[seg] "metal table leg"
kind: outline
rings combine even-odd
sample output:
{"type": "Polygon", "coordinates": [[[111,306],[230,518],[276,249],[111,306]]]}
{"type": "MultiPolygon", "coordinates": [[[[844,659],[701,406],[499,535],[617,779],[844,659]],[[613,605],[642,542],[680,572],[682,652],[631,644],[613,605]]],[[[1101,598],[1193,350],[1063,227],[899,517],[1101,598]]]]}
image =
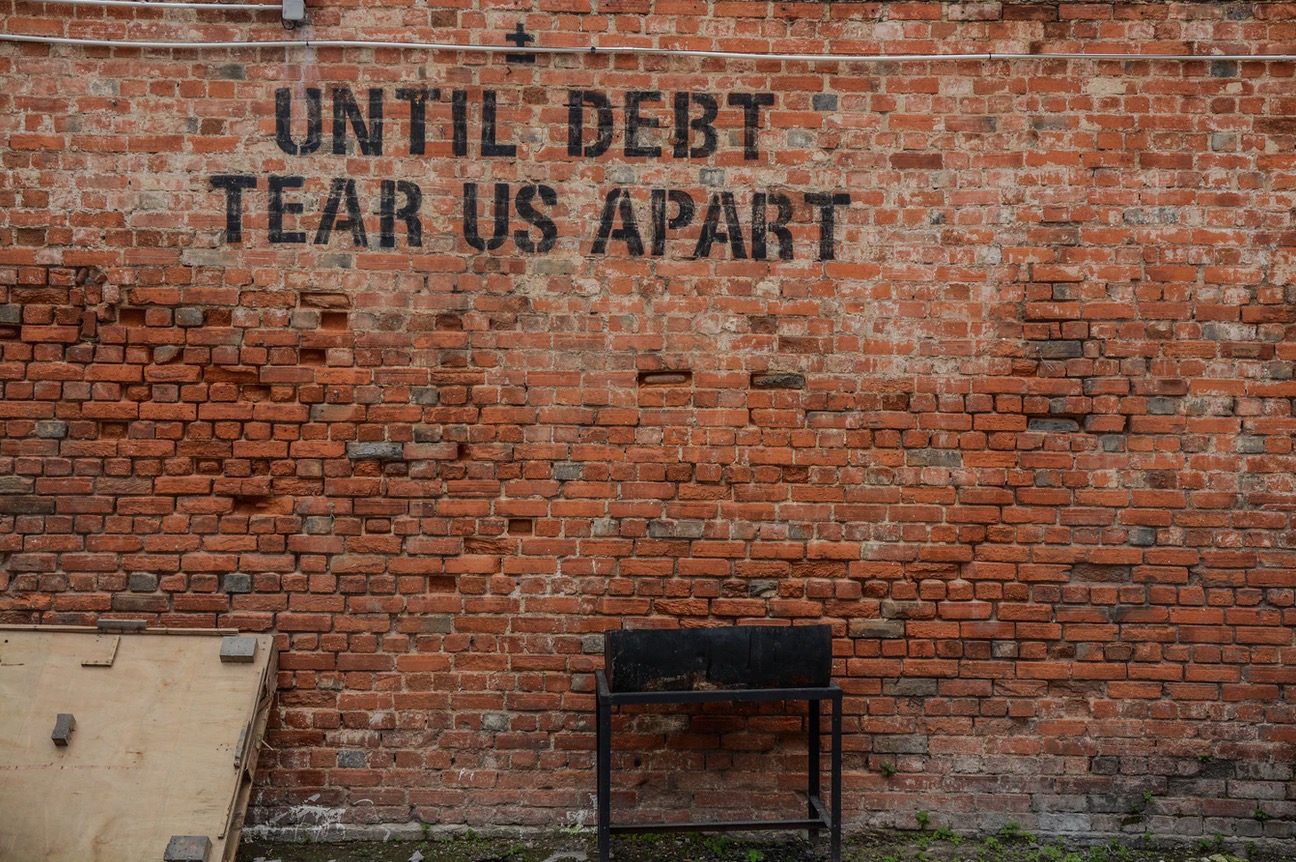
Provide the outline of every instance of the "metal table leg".
{"type": "Polygon", "coordinates": [[[839,689],[834,695],[833,699],[831,724],[832,728],[831,798],[831,862],[841,862],[841,825],[842,717],[843,695],[839,689]]]}
{"type": "Polygon", "coordinates": [[[597,808],[598,850],[600,862],[610,862],[610,778],[611,756],[611,704],[600,694],[597,700],[596,738],[597,778],[597,808]]]}
{"type": "MultiPolygon", "coordinates": [[[[821,760],[820,741],[820,701],[812,698],[809,702],[808,729],[808,762],[807,766],[808,786],[808,818],[817,818],[820,814],[815,802],[821,794],[820,777],[821,760]]],[[[809,830],[809,836],[812,841],[817,838],[819,831],[815,826],[809,830]]]]}

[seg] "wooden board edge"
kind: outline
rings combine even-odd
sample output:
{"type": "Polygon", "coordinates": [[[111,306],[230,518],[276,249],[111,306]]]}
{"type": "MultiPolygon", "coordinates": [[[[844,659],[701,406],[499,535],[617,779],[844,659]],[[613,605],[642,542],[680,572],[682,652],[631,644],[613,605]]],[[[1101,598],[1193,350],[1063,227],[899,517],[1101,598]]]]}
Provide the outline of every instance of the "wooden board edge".
{"type": "Polygon", "coordinates": [[[266,649],[268,655],[261,682],[257,689],[253,703],[253,716],[248,725],[244,748],[236,765],[235,786],[224,829],[220,836],[224,843],[220,858],[221,862],[232,862],[237,851],[252,790],[261,747],[277,687],[278,652],[274,647],[274,636],[262,636],[267,642],[260,645],[266,649]]]}

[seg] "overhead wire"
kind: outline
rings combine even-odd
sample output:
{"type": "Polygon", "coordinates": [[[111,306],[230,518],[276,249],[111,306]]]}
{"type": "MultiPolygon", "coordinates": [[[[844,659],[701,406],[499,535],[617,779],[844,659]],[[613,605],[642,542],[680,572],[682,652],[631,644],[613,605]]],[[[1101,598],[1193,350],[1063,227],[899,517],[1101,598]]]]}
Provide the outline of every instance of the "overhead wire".
{"type": "Polygon", "coordinates": [[[282,8],[280,3],[237,3],[215,2],[182,2],[178,0],[32,0],[50,5],[60,5],[102,7],[165,8],[176,9],[230,9],[277,10],[282,8]]]}
{"type": "MultiPolygon", "coordinates": [[[[0,32],[0,42],[182,51],[263,48],[356,48],[464,52],[490,54],[615,55],[667,56],[764,61],[820,63],[871,63],[913,61],[942,62],[1012,60],[1174,61],[1296,62],[1296,53],[1260,54],[1180,54],[1144,52],[987,52],[919,54],[867,54],[751,52],[622,45],[603,45],[546,47],[531,45],[525,47],[454,43],[357,39],[288,39],[196,41],[169,41],[67,37],[0,32]]],[[[277,3],[184,2],[180,0],[32,0],[51,5],[208,10],[241,10],[270,11],[283,8],[277,3]]]]}
{"type": "MultiPolygon", "coordinates": [[[[819,63],[823,62],[854,63],[916,61],[1065,60],[1121,61],[1175,61],[1296,62],[1296,54],[1168,54],[1141,52],[1037,52],[991,52],[924,54],[857,54],[748,52],[619,45],[591,45],[586,47],[502,46],[476,44],[352,39],[323,39],[215,41],[168,41],[103,39],[0,33],[0,42],[30,43],[98,47],[174,50],[195,50],[261,48],[366,48],[480,53],[541,54],[574,56],[615,54],[819,63]]],[[[246,4],[260,8],[276,8],[261,4],[246,4]]],[[[134,0],[114,0],[125,4],[134,0]]]]}

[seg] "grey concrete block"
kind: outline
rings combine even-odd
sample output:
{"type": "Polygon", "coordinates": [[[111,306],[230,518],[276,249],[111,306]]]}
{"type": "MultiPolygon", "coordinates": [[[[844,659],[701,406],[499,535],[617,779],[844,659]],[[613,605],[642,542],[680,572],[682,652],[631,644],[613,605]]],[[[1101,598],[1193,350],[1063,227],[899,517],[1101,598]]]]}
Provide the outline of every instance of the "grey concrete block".
{"type": "Polygon", "coordinates": [[[172,836],[164,852],[163,862],[207,862],[212,846],[211,840],[206,836],[172,836]]]}
{"type": "Polygon", "coordinates": [[[220,651],[220,658],[222,662],[231,663],[250,663],[254,661],[257,650],[257,639],[250,636],[227,636],[222,639],[220,651]]]}
{"type": "Polygon", "coordinates": [[[819,111],[838,111],[839,102],[837,94],[825,93],[819,93],[812,96],[812,105],[814,110],[819,111]]]}
{"type": "Polygon", "coordinates": [[[69,744],[71,734],[76,728],[76,722],[72,713],[59,713],[56,717],[55,725],[51,735],[51,738],[56,746],[64,747],[69,744]]]}

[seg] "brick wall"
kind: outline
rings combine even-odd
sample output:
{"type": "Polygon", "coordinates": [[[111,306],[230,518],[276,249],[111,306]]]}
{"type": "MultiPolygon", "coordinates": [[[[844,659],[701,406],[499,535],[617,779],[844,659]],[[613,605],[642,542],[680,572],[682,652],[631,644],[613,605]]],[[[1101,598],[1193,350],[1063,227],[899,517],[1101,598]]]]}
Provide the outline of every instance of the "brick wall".
{"type": "MultiPolygon", "coordinates": [[[[0,622],[63,624],[110,617],[275,632],[283,650],[280,698],[251,816],[270,824],[542,826],[590,821],[592,678],[607,627],[830,621],[837,676],[846,691],[846,812],[851,825],[906,824],[923,808],[941,825],[991,830],[1009,821],[1051,833],[1290,837],[1296,817],[1296,528],[1296,379],[1296,62],[1007,59],[816,62],[629,55],[541,55],[532,65],[474,52],[321,47],[147,50],[0,42],[0,622]]],[[[0,0],[9,34],[187,41],[364,38],[498,45],[521,22],[542,47],[612,45],[791,53],[1272,53],[1296,51],[1296,5],[1284,3],[763,3],[650,0],[314,4],[308,26],[285,34],[275,12],[67,8],[0,0]]],[[[668,819],[696,810],[768,811],[797,784],[799,715],[776,711],[626,717],[642,752],[622,756],[617,806],[668,819]]]]}

